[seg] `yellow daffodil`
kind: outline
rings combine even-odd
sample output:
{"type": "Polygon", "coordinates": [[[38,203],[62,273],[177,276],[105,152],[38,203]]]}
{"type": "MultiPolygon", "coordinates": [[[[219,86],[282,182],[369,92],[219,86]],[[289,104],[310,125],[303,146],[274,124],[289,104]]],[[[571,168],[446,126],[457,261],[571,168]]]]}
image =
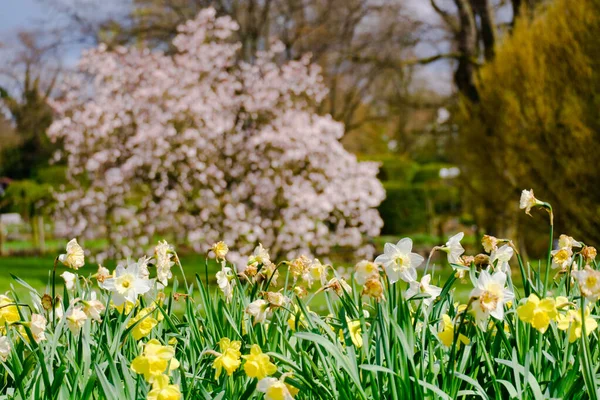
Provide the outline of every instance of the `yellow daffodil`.
{"type": "Polygon", "coordinates": [[[249,378],[253,378],[262,379],[277,372],[277,367],[271,362],[269,356],[263,353],[258,345],[252,345],[250,354],[241,357],[245,359],[244,370],[249,378]]]}
{"type": "MultiPolygon", "coordinates": [[[[352,320],[346,319],[350,336],[352,342],[356,348],[361,348],[363,344],[362,329],[361,325],[360,320],[352,320]]],[[[342,333],[340,330],[340,336],[342,336],[341,333],[342,333]]]]}
{"type": "MultiPolygon", "coordinates": [[[[582,331],[582,325],[581,309],[576,310],[568,310],[566,315],[559,315],[557,319],[557,327],[561,330],[568,331],[569,341],[571,344],[581,337],[582,331]]],[[[587,337],[598,327],[596,320],[590,316],[590,310],[587,306],[584,313],[584,321],[587,337]]]]}
{"type": "Polygon", "coordinates": [[[531,294],[525,303],[517,308],[517,313],[519,317],[523,322],[531,324],[534,328],[543,333],[547,330],[551,321],[557,317],[556,302],[554,298],[547,298],[540,300],[535,294],[531,294]]]}
{"type": "Polygon", "coordinates": [[[219,354],[213,363],[213,367],[216,371],[215,375],[215,379],[218,379],[221,373],[224,368],[230,377],[236,369],[242,364],[240,359],[241,355],[240,351],[241,345],[241,341],[232,341],[228,338],[222,338],[219,342],[220,353],[219,354]]]}
{"type": "Polygon", "coordinates": [[[148,336],[152,330],[158,323],[157,319],[154,318],[149,314],[153,311],[149,308],[145,308],[140,311],[135,317],[130,319],[127,325],[129,327],[136,324],[131,332],[133,336],[136,341],[148,336]]]}
{"type": "Polygon", "coordinates": [[[376,276],[366,281],[363,287],[362,295],[368,296],[380,301],[384,299],[383,291],[384,289],[382,284],[378,276],[376,276]]]}
{"type": "MultiPolygon", "coordinates": [[[[454,340],[455,329],[454,324],[451,318],[445,313],[442,317],[442,331],[438,332],[438,337],[444,346],[449,347],[451,346],[454,340]]],[[[458,335],[457,347],[460,347],[461,343],[467,345],[470,343],[469,338],[462,334],[458,335]]]]}
{"type": "Polygon", "coordinates": [[[152,390],[148,393],[147,400],[179,400],[182,396],[178,385],[169,384],[169,377],[165,375],[160,375],[155,377],[152,387],[152,390]]]}
{"type": "Polygon", "coordinates": [[[20,317],[17,306],[13,305],[16,303],[12,299],[4,295],[0,295],[0,329],[4,329],[5,324],[10,324],[20,320],[20,317]]]}
{"type": "Polygon", "coordinates": [[[257,386],[257,390],[260,392],[265,393],[264,400],[293,400],[293,396],[299,392],[296,390],[292,391],[290,390],[292,387],[284,382],[284,378],[279,380],[275,378],[267,377],[260,380],[257,386]]]}
{"type": "Polygon", "coordinates": [[[142,354],[137,357],[132,361],[131,368],[133,371],[139,374],[143,374],[146,381],[151,382],[157,377],[165,373],[170,373],[170,371],[178,368],[179,364],[178,360],[174,358],[175,350],[172,346],[163,346],[157,339],[151,339],[144,347],[142,354]]]}

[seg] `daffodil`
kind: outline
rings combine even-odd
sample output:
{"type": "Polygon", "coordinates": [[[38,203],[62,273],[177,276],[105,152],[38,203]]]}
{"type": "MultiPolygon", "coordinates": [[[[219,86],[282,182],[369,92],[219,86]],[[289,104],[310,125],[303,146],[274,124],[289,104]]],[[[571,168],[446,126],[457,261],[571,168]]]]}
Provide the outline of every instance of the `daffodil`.
{"type": "Polygon", "coordinates": [[[181,399],[182,395],[179,389],[179,385],[174,385],[169,383],[169,377],[166,375],[159,375],[154,378],[152,385],[152,389],[147,396],[147,400],[177,400],[181,399]]]}
{"type": "Polygon", "coordinates": [[[81,302],[83,305],[83,310],[87,316],[97,321],[101,321],[101,313],[104,312],[105,308],[104,304],[100,301],[96,299],[96,293],[92,291],[91,299],[87,300],[82,300],[81,302]]]}
{"type": "Polygon", "coordinates": [[[366,260],[362,260],[355,266],[354,271],[354,277],[356,282],[360,285],[364,285],[366,281],[374,277],[379,277],[379,268],[377,264],[373,262],[366,260]]]}
{"type": "Polygon", "coordinates": [[[410,286],[406,293],[406,298],[409,299],[419,294],[426,294],[430,296],[422,299],[425,306],[429,306],[435,298],[437,298],[441,293],[442,289],[436,286],[430,284],[431,279],[431,275],[427,274],[421,278],[421,281],[414,281],[410,282],[410,286]]]}
{"type": "Polygon", "coordinates": [[[487,327],[487,321],[490,315],[497,319],[502,320],[504,316],[504,305],[514,299],[514,293],[505,287],[507,276],[501,271],[497,271],[491,276],[487,270],[482,270],[475,285],[475,287],[471,292],[470,297],[475,299],[472,304],[475,312],[476,318],[481,328],[485,330],[487,327]]]}
{"type": "Polygon", "coordinates": [[[226,243],[222,241],[220,241],[216,243],[211,247],[212,252],[213,252],[216,259],[225,260],[225,258],[229,250],[229,249],[226,243]]]}
{"type": "Polygon", "coordinates": [[[71,331],[73,335],[78,334],[88,318],[87,316],[80,306],[71,306],[65,315],[68,327],[71,331]]]}
{"type": "Polygon", "coordinates": [[[231,301],[233,294],[233,288],[235,285],[235,276],[234,276],[231,268],[223,266],[222,268],[216,275],[217,284],[225,296],[227,302],[231,301]]]}
{"type": "Polygon", "coordinates": [[[0,360],[5,361],[7,360],[11,352],[12,347],[11,344],[10,339],[6,336],[0,336],[0,360]]]}
{"type": "Polygon", "coordinates": [[[247,376],[251,378],[263,379],[264,378],[275,373],[277,369],[276,365],[270,362],[269,356],[263,353],[257,344],[252,345],[250,354],[242,356],[245,361],[244,366],[244,370],[247,376]]]}
{"type": "Polygon", "coordinates": [[[268,302],[271,309],[283,307],[290,303],[290,299],[279,292],[267,292],[264,296],[268,302]]]}
{"type": "Polygon", "coordinates": [[[128,328],[136,324],[131,331],[131,333],[135,340],[138,341],[143,338],[148,336],[151,332],[154,327],[158,324],[158,321],[151,315],[152,309],[148,308],[144,308],[134,317],[130,319],[127,325],[128,328]]]}
{"type": "Polygon", "coordinates": [[[379,277],[378,276],[370,279],[366,281],[363,287],[362,295],[365,295],[373,298],[379,301],[384,299],[383,290],[384,290],[383,285],[379,277]]]}
{"type": "Polygon", "coordinates": [[[291,261],[289,265],[289,270],[295,282],[299,278],[303,276],[310,265],[311,261],[308,257],[303,255],[291,261]]]}
{"type": "Polygon", "coordinates": [[[152,383],[155,378],[163,374],[168,374],[179,367],[179,363],[175,357],[175,349],[171,346],[163,346],[157,339],[151,339],[144,347],[142,353],[133,360],[131,366],[132,371],[138,374],[143,374],[146,381],[152,383]]]}
{"type": "Polygon", "coordinates": [[[554,269],[561,268],[559,269],[566,270],[572,263],[572,249],[568,247],[564,247],[559,249],[551,251],[552,261],[551,267],[554,269]]]}
{"type": "Polygon", "coordinates": [[[563,248],[567,247],[571,249],[575,248],[579,248],[582,247],[582,243],[576,240],[572,237],[564,234],[561,234],[558,241],[558,246],[559,248],[563,248]]]}
{"type": "Polygon", "coordinates": [[[75,289],[75,284],[78,276],[68,271],[64,271],[60,276],[64,279],[65,283],[65,286],[67,290],[71,291],[75,289]]]}
{"type": "Polygon", "coordinates": [[[174,250],[172,246],[163,240],[158,242],[158,244],[155,248],[154,252],[155,256],[157,272],[157,280],[164,286],[168,286],[168,280],[172,278],[171,268],[175,263],[171,259],[174,250]]]}
{"type": "Polygon", "coordinates": [[[524,209],[527,215],[531,216],[530,211],[532,207],[544,205],[544,203],[535,198],[534,194],[532,189],[530,190],[523,190],[521,194],[520,201],[520,209],[524,209]]]}
{"type": "Polygon", "coordinates": [[[310,262],[302,278],[306,281],[309,288],[312,287],[313,283],[316,281],[320,282],[321,285],[324,285],[327,281],[327,266],[322,264],[319,259],[315,259],[310,262]]]}
{"type": "Polygon", "coordinates": [[[262,379],[258,382],[257,389],[260,393],[265,393],[264,400],[293,400],[293,396],[288,385],[281,379],[267,377],[262,379]]]}
{"type": "Polygon", "coordinates": [[[584,246],[582,250],[581,249],[581,253],[584,258],[586,263],[590,263],[595,259],[597,255],[597,249],[591,246],[584,246]]]}
{"type": "Polygon", "coordinates": [[[103,283],[104,281],[112,276],[109,270],[101,265],[99,265],[98,268],[97,272],[91,277],[95,277],[99,283],[103,283]]]}
{"type": "Polygon", "coordinates": [[[250,315],[254,318],[254,324],[265,322],[268,316],[269,312],[269,303],[262,299],[258,299],[246,306],[246,313],[250,315]]]}
{"type": "Polygon", "coordinates": [[[352,289],[345,279],[335,277],[331,279],[330,280],[324,288],[325,289],[330,289],[334,291],[338,296],[342,296],[344,293],[348,293],[348,294],[352,293],[352,289]]]}
{"type": "Polygon", "coordinates": [[[424,260],[422,256],[412,252],[412,240],[409,238],[403,238],[396,244],[386,243],[384,247],[384,254],[380,255],[375,259],[375,263],[382,264],[390,283],[394,283],[401,279],[406,282],[410,282],[415,280],[417,276],[416,269],[424,260]]]}
{"type": "Polygon", "coordinates": [[[115,305],[119,306],[126,302],[135,304],[139,295],[147,293],[154,285],[154,279],[148,279],[144,277],[145,273],[138,263],[130,263],[125,267],[119,264],[115,270],[114,277],[106,279],[102,284],[102,287],[113,292],[112,300],[115,305]]]}
{"type": "Polygon", "coordinates": [[[490,253],[495,250],[497,249],[498,244],[498,240],[496,237],[488,235],[484,235],[482,239],[482,245],[485,251],[485,252],[490,253]]]}
{"type": "Polygon", "coordinates": [[[584,318],[582,323],[581,309],[569,310],[567,311],[566,315],[559,314],[557,318],[557,325],[558,329],[567,331],[569,336],[569,342],[572,343],[581,337],[583,324],[584,326],[585,324],[586,336],[589,336],[598,326],[596,320],[590,316],[590,310],[587,306],[584,311],[584,318]]]}
{"type": "Polygon", "coordinates": [[[520,305],[517,309],[517,314],[522,321],[531,324],[534,328],[543,333],[547,330],[550,323],[553,320],[557,317],[556,302],[554,298],[547,298],[540,300],[535,294],[531,294],[523,305],[520,305]]]}
{"type": "Polygon", "coordinates": [[[241,363],[240,359],[241,355],[240,351],[241,345],[241,341],[232,341],[228,338],[222,338],[219,342],[220,353],[214,361],[212,366],[216,369],[215,375],[215,379],[218,379],[223,369],[227,372],[228,376],[232,375],[234,371],[238,369],[241,363]]]}
{"type": "Polygon", "coordinates": [[[85,262],[84,257],[84,252],[80,245],[78,244],[76,239],[71,239],[73,240],[69,241],[66,247],[66,254],[61,254],[57,259],[66,266],[73,269],[77,270],[83,266],[85,262]]]}
{"type": "Polygon", "coordinates": [[[454,264],[462,265],[461,257],[464,252],[465,251],[460,242],[464,236],[464,232],[460,232],[449,238],[447,242],[444,247],[439,248],[443,251],[447,253],[447,258],[449,263],[454,264]]]}
{"type": "Polygon", "coordinates": [[[47,321],[45,317],[39,314],[33,313],[30,320],[29,327],[33,336],[34,340],[38,343],[42,341],[46,340],[45,332],[46,330],[47,321]]]}
{"type": "Polygon", "coordinates": [[[492,264],[497,261],[496,268],[505,273],[510,273],[510,269],[509,262],[512,257],[514,253],[513,248],[509,245],[506,244],[492,251],[489,258],[489,263],[492,264]]]}
{"type": "MultiPolygon", "coordinates": [[[[442,314],[442,323],[441,330],[438,334],[438,337],[444,346],[450,347],[454,341],[455,329],[454,323],[451,318],[446,314],[442,314]]],[[[469,338],[462,334],[459,334],[457,338],[457,347],[460,347],[461,343],[467,345],[470,343],[469,338]]]]}
{"type": "Polygon", "coordinates": [[[0,295],[0,330],[3,330],[6,324],[10,325],[10,324],[20,320],[20,317],[17,306],[13,304],[15,304],[14,300],[4,295],[0,295]]]}
{"type": "Polygon", "coordinates": [[[263,247],[260,242],[259,245],[255,248],[253,253],[248,259],[247,265],[256,267],[261,264],[264,265],[271,262],[270,257],[268,251],[263,247]]]}
{"type": "Polygon", "coordinates": [[[588,266],[586,266],[583,270],[573,271],[572,274],[578,283],[581,294],[589,300],[594,302],[597,301],[600,296],[600,271],[595,270],[588,266]]]}
{"type": "MultiPolygon", "coordinates": [[[[294,303],[294,311],[290,313],[289,317],[287,321],[288,325],[292,331],[296,331],[296,325],[299,327],[305,327],[307,326],[307,322],[304,313],[301,312],[300,308],[296,305],[294,303]],[[297,316],[299,316],[299,320],[297,321],[296,322],[297,316]]],[[[310,313],[310,309],[306,306],[308,312],[310,313]]]]}
{"type": "Polygon", "coordinates": [[[351,320],[346,317],[350,338],[352,342],[356,348],[361,348],[363,345],[362,329],[360,320],[351,320]]]}

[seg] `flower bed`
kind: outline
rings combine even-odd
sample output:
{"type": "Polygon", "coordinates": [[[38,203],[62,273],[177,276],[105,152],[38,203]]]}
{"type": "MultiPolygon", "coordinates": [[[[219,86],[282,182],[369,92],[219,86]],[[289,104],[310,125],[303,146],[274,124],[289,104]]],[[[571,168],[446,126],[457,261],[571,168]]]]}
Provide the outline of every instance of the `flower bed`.
{"type": "MultiPolygon", "coordinates": [[[[39,293],[17,277],[16,281],[30,290],[32,299],[20,299],[15,292],[0,297],[0,355],[3,398],[42,399],[278,399],[535,398],[597,398],[596,370],[599,353],[596,315],[600,284],[594,248],[561,234],[558,249],[549,248],[546,263],[526,263],[510,240],[484,236],[482,254],[465,255],[458,234],[431,250],[445,252],[456,273],[440,283],[428,258],[412,252],[412,241],[407,238],[385,246],[384,253],[372,261],[359,261],[351,277],[340,277],[332,267],[308,256],[274,263],[260,244],[245,264],[234,266],[227,261],[229,248],[222,241],[213,245],[209,254],[222,264],[217,276],[218,291],[206,287],[206,271],[200,271],[194,282],[180,282],[172,278],[172,268],[183,268],[173,247],[160,241],[152,256],[122,263],[112,272],[101,266],[93,276],[84,277],[76,271],[85,264],[84,252],[75,239],[68,243],[66,253],[57,258],[46,293],[39,293]],[[471,280],[473,288],[465,305],[454,300],[456,282],[471,280]],[[320,315],[310,309],[318,292],[324,294],[327,312],[320,315]],[[521,275],[523,287],[513,287],[511,270],[521,275]],[[60,276],[66,282],[63,294],[57,295],[55,285],[60,276]]],[[[531,191],[523,191],[521,206],[529,214],[533,207],[548,211],[550,223],[550,244],[554,240],[551,205],[536,199],[531,191]]]]}

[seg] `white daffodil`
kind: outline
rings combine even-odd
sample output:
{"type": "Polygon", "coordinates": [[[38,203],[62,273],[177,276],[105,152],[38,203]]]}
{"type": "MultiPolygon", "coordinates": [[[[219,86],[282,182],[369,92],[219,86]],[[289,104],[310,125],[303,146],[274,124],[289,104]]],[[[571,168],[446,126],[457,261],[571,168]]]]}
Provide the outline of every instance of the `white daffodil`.
{"type": "Polygon", "coordinates": [[[471,292],[470,297],[475,299],[472,304],[479,325],[483,330],[487,330],[487,321],[490,315],[495,318],[502,320],[504,316],[504,304],[514,299],[514,293],[505,287],[507,276],[503,271],[497,271],[491,276],[487,270],[482,270],[476,283],[474,288],[471,292]]]}
{"type": "Polygon", "coordinates": [[[0,339],[0,360],[5,361],[7,360],[10,354],[11,350],[11,344],[9,338],[6,336],[1,336],[0,339]]]}
{"type": "Polygon", "coordinates": [[[97,273],[92,276],[96,278],[98,282],[102,283],[103,282],[107,279],[111,277],[111,274],[109,270],[101,265],[99,265],[98,268],[97,273]]]}
{"type": "Polygon", "coordinates": [[[461,256],[465,251],[460,242],[464,236],[464,232],[459,232],[459,233],[449,238],[445,246],[441,247],[441,250],[447,253],[447,258],[449,263],[454,264],[462,265],[461,256]]]}
{"type": "Polygon", "coordinates": [[[126,268],[122,265],[118,265],[114,273],[114,277],[106,279],[101,286],[105,289],[113,292],[112,301],[116,306],[120,306],[126,301],[135,304],[138,296],[146,293],[151,290],[154,285],[154,279],[149,279],[145,278],[145,270],[139,268],[138,263],[130,263],[126,268]]]}
{"type": "Polygon", "coordinates": [[[60,276],[64,279],[65,283],[65,286],[67,290],[71,291],[75,289],[75,285],[78,275],[67,271],[64,271],[60,276]]]}
{"type": "Polygon", "coordinates": [[[211,249],[214,254],[215,258],[218,259],[224,260],[229,250],[229,249],[226,243],[222,241],[220,241],[212,245],[211,249]]]}
{"type": "Polygon", "coordinates": [[[66,254],[61,254],[57,259],[66,266],[76,270],[80,268],[84,265],[84,252],[80,245],[78,244],[76,239],[71,239],[73,240],[69,241],[66,247],[66,254]]]}
{"type": "Polygon", "coordinates": [[[531,216],[530,212],[531,208],[541,205],[544,203],[535,198],[534,194],[532,189],[530,190],[523,190],[521,194],[520,201],[520,209],[524,209],[527,215],[531,216]]]}
{"type": "Polygon", "coordinates": [[[306,281],[308,286],[311,288],[314,281],[319,281],[321,285],[326,284],[327,280],[327,266],[322,264],[319,259],[315,259],[311,261],[303,275],[303,279],[306,281]]]}
{"type": "Polygon", "coordinates": [[[425,306],[429,306],[435,298],[437,298],[441,293],[442,289],[439,287],[430,284],[431,279],[431,275],[427,274],[422,277],[420,282],[415,280],[415,281],[410,282],[410,286],[406,293],[406,298],[409,299],[418,294],[427,294],[431,297],[423,298],[423,302],[425,306]]]}
{"type": "Polygon", "coordinates": [[[290,299],[279,292],[267,292],[265,295],[266,299],[269,303],[270,307],[273,308],[283,307],[290,303],[290,299]]]}
{"type": "Polygon", "coordinates": [[[71,307],[67,312],[65,316],[66,320],[67,320],[67,324],[73,335],[77,335],[85,323],[88,318],[84,311],[83,311],[81,307],[77,306],[78,307],[71,307]]]}
{"type": "Polygon", "coordinates": [[[217,272],[216,276],[217,284],[224,294],[226,298],[227,302],[231,301],[233,294],[233,286],[235,285],[234,276],[231,268],[223,266],[221,271],[217,272]]]}
{"type": "Polygon", "coordinates": [[[482,245],[485,251],[485,252],[490,253],[495,250],[497,249],[498,241],[499,240],[495,237],[490,235],[484,235],[482,239],[482,245]]]}
{"type": "Polygon", "coordinates": [[[283,380],[271,377],[267,377],[260,380],[257,385],[257,390],[265,394],[264,399],[267,400],[293,400],[293,397],[288,387],[283,380]]]}
{"type": "Polygon", "coordinates": [[[40,342],[46,340],[45,333],[47,322],[46,318],[39,314],[34,314],[31,315],[30,325],[30,329],[35,341],[39,343],[40,342]]]}
{"type": "Polygon", "coordinates": [[[377,264],[373,262],[366,260],[362,260],[355,266],[354,273],[354,277],[356,282],[361,285],[364,285],[366,281],[371,278],[379,276],[379,268],[377,264]]]}
{"type": "Polygon", "coordinates": [[[578,241],[577,242],[574,238],[564,234],[561,234],[558,241],[558,247],[561,248],[569,248],[569,249],[582,247],[582,243],[578,241]]]}
{"type": "Polygon", "coordinates": [[[589,300],[593,302],[597,301],[600,296],[600,271],[595,270],[587,266],[582,270],[572,272],[573,277],[577,280],[580,290],[581,294],[589,300]]]}
{"type": "Polygon", "coordinates": [[[551,251],[552,261],[551,265],[552,269],[556,269],[561,268],[559,269],[566,270],[572,263],[572,249],[569,247],[564,247],[559,249],[551,251]]]}
{"type": "Polygon", "coordinates": [[[497,260],[496,268],[501,271],[508,274],[510,271],[509,261],[512,257],[514,253],[514,249],[508,245],[504,245],[499,248],[491,252],[490,256],[489,263],[492,264],[497,260]]]}
{"type": "Polygon", "coordinates": [[[268,316],[269,312],[269,303],[262,299],[258,299],[248,305],[245,311],[254,318],[254,324],[259,323],[265,322],[268,316]]]}
{"type": "Polygon", "coordinates": [[[104,313],[105,308],[104,304],[100,301],[96,299],[96,293],[92,291],[90,300],[83,300],[82,302],[83,306],[83,310],[87,316],[97,321],[101,321],[101,315],[103,311],[104,313]]]}
{"type": "Polygon", "coordinates": [[[374,262],[382,265],[388,277],[390,283],[394,283],[401,279],[406,282],[410,282],[415,280],[417,276],[416,269],[425,259],[418,254],[412,252],[412,240],[409,238],[403,238],[396,244],[386,243],[384,247],[384,254],[378,256],[374,262]]]}
{"type": "Polygon", "coordinates": [[[156,246],[154,251],[156,260],[157,275],[157,279],[162,285],[167,286],[168,284],[168,280],[172,278],[171,268],[175,263],[171,259],[174,250],[172,246],[165,241],[159,241],[158,245],[156,246]]]}
{"type": "Polygon", "coordinates": [[[260,264],[264,265],[270,262],[270,257],[268,251],[260,244],[255,248],[253,253],[248,259],[247,265],[250,266],[256,267],[260,264]]]}

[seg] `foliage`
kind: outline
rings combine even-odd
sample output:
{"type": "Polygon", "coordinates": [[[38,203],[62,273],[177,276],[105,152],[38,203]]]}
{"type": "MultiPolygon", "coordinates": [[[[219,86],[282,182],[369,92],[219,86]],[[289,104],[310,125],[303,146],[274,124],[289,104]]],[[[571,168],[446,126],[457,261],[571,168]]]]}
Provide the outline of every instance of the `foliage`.
{"type": "Polygon", "coordinates": [[[466,192],[472,197],[471,203],[483,205],[478,209],[478,223],[489,231],[501,234],[508,220],[512,227],[510,200],[521,186],[535,186],[537,193],[551,200],[560,211],[556,225],[597,242],[600,238],[600,223],[598,219],[600,194],[597,168],[589,167],[596,164],[594,149],[600,145],[600,122],[598,111],[600,104],[600,78],[598,74],[600,47],[596,38],[600,23],[600,3],[595,0],[570,1],[557,0],[544,7],[536,18],[531,21],[520,19],[512,34],[496,49],[496,58],[481,69],[477,85],[481,101],[475,104],[464,101],[461,114],[457,121],[460,125],[460,133],[455,152],[464,176],[468,178],[466,192]]]}
{"type": "Polygon", "coordinates": [[[301,252],[326,255],[333,245],[369,253],[371,246],[363,246],[363,236],[377,236],[382,223],[376,208],[385,195],[377,178],[377,164],[357,161],[339,142],[344,127],[329,116],[316,115],[313,107],[326,95],[318,68],[306,58],[278,65],[275,60],[282,47],[275,42],[269,52],[259,52],[253,65],[236,59],[240,44],[230,40],[238,25],[228,17],[216,17],[214,9],[207,9],[182,26],[173,43],[179,52],[172,56],[155,51],[120,48],[110,52],[105,45],[87,52],[80,63],[80,71],[92,77],[91,84],[81,76],[72,78],[64,91],[65,96],[53,104],[61,116],[48,130],[51,138],[63,140],[69,181],[73,188],[57,196],[59,211],[73,235],[95,235],[102,228],[110,241],[109,258],[118,249],[130,256],[137,243],[147,243],[152,236],[168,232],[200,249],[202,243],[218,241],[221,237],[243,254],[252,250],[259,240],[275,254],[289,256],[301,252]]]}
{"type": "MultiPolygon", "coordinates": [[[[194,281],[156,283],[155,276],[183,268],[173,248],[161,241],[151,257],[123,263],[112,273],[102,267],[89,278],[66,270],[63,297],[50,296],[55,290],[55,281],[41,294],[16,276],[17,283],[29,290],[31,302],[14,294],[0,297],[0,318],[4,326],[0,340],[3,392],[14,399],[90,399],[94,398],[165,399],[311,399],[496,398],[548,398],[597,399],[599,388],[595,374],[600,349],[598,345],[597,300],[600,295],[600,272],[595,261],[595,249],[562,234],[556,251],[549,247],[544,271],[520,257],[510,240],[486,236],[482,244],[486,252],[475,257],[464,256],[459,234],[432,250],[446,252],[456,273],[441,283],[427,260],[412,251],[410,238],[388,246],[374,262],[360,261],[351,277],[337,276],[332,267],[305,257],[273,264],[266,249],[257,247],[243,268],[227,263],[227,247],[221,242],[212,247],[222,268],[217,274],[218,291],[212,291],[198,274],[194,281]],[[312,286],[325,295],[328,315],[311,312],[315,296],[305,291],[312,286]],[[457,303],[453,293],[470,278],[473,288],[466,304],[457,303]],[[524,287],[514,287],[510,269],[518,270],[524,287]],[[154,288],[145,294],[136,292],[149,284],[154,288]],[[131,299],[120,306],[115,295],[131,299]],[[424,262],[421,280],[415,280],[424,262]]],[[[84,261],[82,250],[73,240],[59,259],[76,267],[84,261]]],[[[552,207],[525,191],[520,207],[546,209],[552,217],[552,207]]],[[[64,267],[56,265],[52,274],[54,280],[64,267]]],[[[550,225],[550,244],[554,236],[550,225]]]]}

